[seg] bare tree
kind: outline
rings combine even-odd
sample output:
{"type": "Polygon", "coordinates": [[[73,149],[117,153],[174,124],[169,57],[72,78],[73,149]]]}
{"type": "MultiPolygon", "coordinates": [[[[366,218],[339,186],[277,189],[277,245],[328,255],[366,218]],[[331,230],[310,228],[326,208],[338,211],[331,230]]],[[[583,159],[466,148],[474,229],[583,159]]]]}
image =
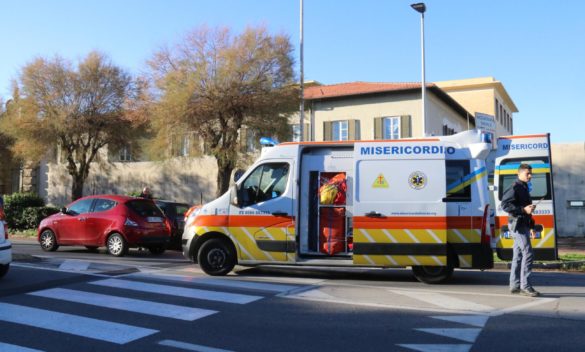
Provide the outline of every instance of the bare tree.
{"type": "Polygon", "coordinates": [[[96,159],[99,150],[107,146],[114,149],[133,144],[137,133],[147,122],[145,115],[140,113],[143,105],[139,103],[140,85],[132,80],[131,76],[122,69],[116,66],[103,54],[93,51],[75,67],[69,62],[59,57],[51,59],[38,58],[23,67],[19,80],[15,82],[12,105],[1,122],[3,131],[15,140],[11,148],[15,155],[30,162],[39,162],[48,152],[58,146],[66,162],[67,169],[72,178],[71,200],[75,200],[83,196],[83,185],[88,176],[92,162],[96,159]]]}
{"type": "Polygon", "coordinates": [[[152,77],[160,99],[154,111],[156,117],[154,121],[161,145],[175,129],[186,129],[195,131],[217,161],[218,171],[217,185],[218,195],[226,191],[229,186],[231,172],[235,168],[238,156],[238,135],[242,126],[265,133],[287,138],[290,132],[287,123],[288,115],[296,110],[298,103],[298,90],[294,83],[292,46],[287,35],[270,35],[264,27],[246,29],[242,34],[234,35],[226,28],[211,29],[202,27],[188,34],[176,46],[158,51],[149,62],[152,72],[152,77]]]}

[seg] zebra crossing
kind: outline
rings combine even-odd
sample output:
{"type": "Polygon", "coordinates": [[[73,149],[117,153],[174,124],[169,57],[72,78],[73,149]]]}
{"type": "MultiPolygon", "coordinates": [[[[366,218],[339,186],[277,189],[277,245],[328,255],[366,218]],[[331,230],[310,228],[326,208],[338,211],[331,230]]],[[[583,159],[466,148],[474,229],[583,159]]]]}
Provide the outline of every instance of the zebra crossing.
{"type": "MultiPolygon", "coordinates": [[[[194,277],[171,275],[138,273],[115,278],[96,278],[86,282],[33,291],[22,295],[5,297],[0,300],[0,332],[6,326],[30,327],[50,340],[52,333],[64,334],[78,338],[86,339],[89,344],[96,342],[118,345],[125,345],[152,337],[151,345],[156,350],[156,345],[195,350],[184,346],[199,346],[188,342],[175,341],[162,338],[156,339],[156,335],[173,326],[170,322],[189,324],[205,318],[210,317],[230,308],[257,302],[262,299],[302,288],[303,284],[288,284],[260,282],[245,279],[194,277]]],[[[0,351],[43,351],[42,346],[35,343],[25,344],[16,336],[0,334],[0,351]]],[[[201,351],[222,350],[219,348],[200,346],[201,351]]]]}

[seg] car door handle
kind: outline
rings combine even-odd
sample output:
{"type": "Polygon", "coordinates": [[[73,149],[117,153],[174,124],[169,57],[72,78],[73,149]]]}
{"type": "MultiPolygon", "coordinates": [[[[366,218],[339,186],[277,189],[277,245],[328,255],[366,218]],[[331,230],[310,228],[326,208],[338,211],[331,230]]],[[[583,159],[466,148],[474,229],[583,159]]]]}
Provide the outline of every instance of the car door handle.
{"type": "Polygon", "coordinates": [[[82,217],[77,219],[80,221],[84,221],[87,219],[84,217],[82,217]]]}
{"type": "Polygon", "coordinates": [[[374,211],[372,211],[365,214],[366,217],[378,218],[381,218],[382,216],[382,214],[374,211]]]}
{"type": "Polygon", "coordinates": [[[288,216],[288,213],[284,212],[272,212],[271,214],[274,216],[288,216]]]}

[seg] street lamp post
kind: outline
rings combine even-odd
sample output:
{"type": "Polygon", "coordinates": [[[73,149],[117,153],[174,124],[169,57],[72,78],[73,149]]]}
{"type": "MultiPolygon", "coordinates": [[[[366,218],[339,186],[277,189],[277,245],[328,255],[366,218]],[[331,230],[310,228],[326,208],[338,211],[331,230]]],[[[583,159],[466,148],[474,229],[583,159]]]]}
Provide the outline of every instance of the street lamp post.
{"type": "Polygon", "coordinates": [[[421,54],[422,80],[421,84],[422,118],[422,137],[426,136],[426,112],[425,114],[426,97],[425,69],[424,32],[424,14],[426,10],[426,7],[424,3],[416,3],[410,5],[413,9],[421,14],[421,54]]]}
{"type": "Polygon", "coordinates": [[[299,128],[300,134],[300,141],[303,141],[304,131],[304,114],[305,110],[304,105],[304,65],[303,32],[303,20],[304,15],[303,10],[303,0],[300,0],[300,124],[299,128]]]}

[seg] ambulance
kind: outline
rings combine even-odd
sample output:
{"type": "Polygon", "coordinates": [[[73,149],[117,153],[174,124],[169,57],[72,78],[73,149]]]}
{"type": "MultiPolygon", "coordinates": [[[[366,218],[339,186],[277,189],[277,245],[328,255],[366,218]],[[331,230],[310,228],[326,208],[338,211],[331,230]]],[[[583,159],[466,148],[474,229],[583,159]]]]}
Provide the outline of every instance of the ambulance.
{"type": "Polygon", "coordinates": [[[198,208],[188,215],[182,239],[183,255],[201,267],[208,275],[226,275],[237,265],[247,266],[266,265],[288,265],[385,268],[410,267],[418,280],[427,283],[440,283],[451,277],[454,268],[473,269],[489,269],[493,267],[494,249],[501,259],[510,259],[513,242],[507,228],[507,218],[500,205],[503,192],[516,178],[516,170],[521,162],[533,165],[533,202],[538,203],[535,214],[537,235],[532,241],[538,259],[556,259],[556,245],[549,135],[503,137],[493,146],[488,136],[477,130],[469,130],[455,135],[417,139],[358,141],[266,143],[258,160],[236,180],[234,185],[222,196],[198,208]]]}

